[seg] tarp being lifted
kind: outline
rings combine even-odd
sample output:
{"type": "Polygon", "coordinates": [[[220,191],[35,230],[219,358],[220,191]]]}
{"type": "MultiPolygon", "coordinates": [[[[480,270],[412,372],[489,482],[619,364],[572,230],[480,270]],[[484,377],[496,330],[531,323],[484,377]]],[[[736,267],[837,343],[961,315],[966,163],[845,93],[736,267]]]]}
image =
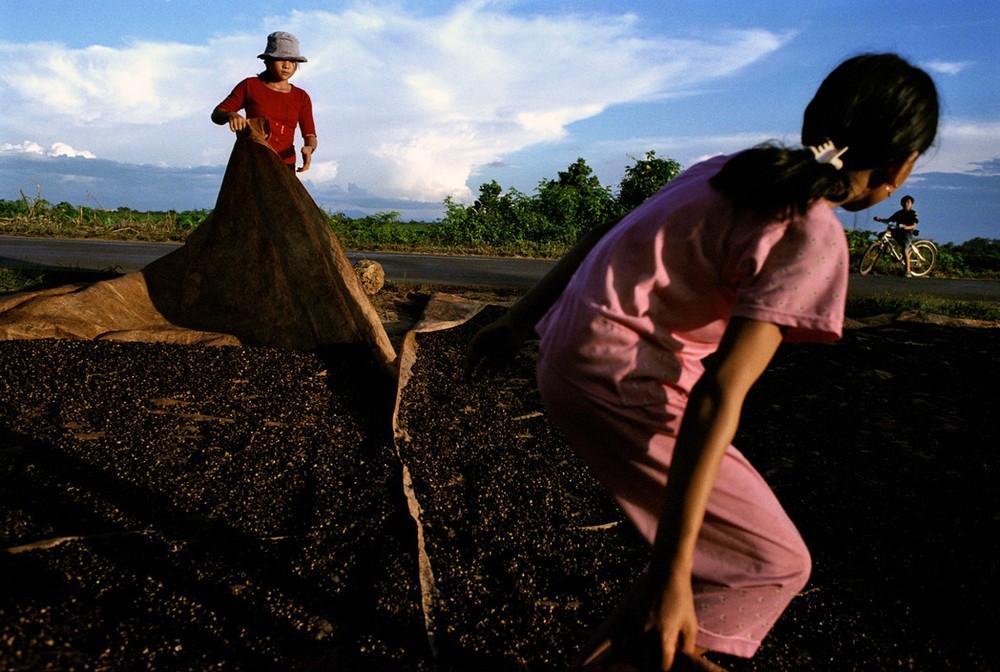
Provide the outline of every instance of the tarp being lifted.
{"type": "Polygon", "coordinates": [[[214,210],[180,248],[136,272],[102,282],[23,293],[0,299],[0,339],[55,338],[98,339],[156,342],[257,345],[306,350],[325,345],[362,342],[368,345],[377,359],[387,364],[395,361],[395,353],[376,312],[322,212],[295,175],[266,144],[266,123],[253,119],[250,131],[237,138],[214,210]]]}

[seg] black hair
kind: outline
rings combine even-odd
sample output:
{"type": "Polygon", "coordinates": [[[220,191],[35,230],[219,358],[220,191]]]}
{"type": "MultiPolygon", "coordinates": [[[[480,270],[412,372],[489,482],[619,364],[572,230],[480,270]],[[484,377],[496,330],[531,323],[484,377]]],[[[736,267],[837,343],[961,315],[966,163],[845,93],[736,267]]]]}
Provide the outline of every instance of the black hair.
{"type": "Polygon", "coordinates": [[[766,216],[790,216],[803,213],[820,197],[843,202],[850,194],[849,170],[880,169],[905,161],[913,152],[924,153],[933,143],[937,129],[939,109],[936,87],[928,74],[894,54],[865,54],[845,61],[826,77],[804,112],[801,138],[804,149],[792,149],[773,144],[760,145],[733,156],[711,181],[712,186],[728,197],[737,209],[747,209],[766,216]],[[841,157],[843,169],[816,161],[810,148],[830,141],[839,149],[848,149],[841,157]]]}
{"type": "Polygon", "coordinates": [[[900,201],[900,205],[902,206],[904,205],[906,201],[915,202],[915,200],[912,196],[907,194],[902,197],[900,201]]]}

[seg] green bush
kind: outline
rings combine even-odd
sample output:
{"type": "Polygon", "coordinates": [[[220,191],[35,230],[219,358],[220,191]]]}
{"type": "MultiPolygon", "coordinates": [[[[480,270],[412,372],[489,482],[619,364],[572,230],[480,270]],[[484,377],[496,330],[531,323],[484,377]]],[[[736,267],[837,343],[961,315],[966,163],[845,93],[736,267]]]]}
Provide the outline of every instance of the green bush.
{"type": "Polygon", "coordinates": [[[618,203],[619,214],[623,216],[639,205],[682,172],[680,164],[672,159],[659,159],[655,157],[655,150],[646,152],[645,158],[641,160],[633,157],[635,164],[626,168],[624,176],[619,186],[618,203]]]}

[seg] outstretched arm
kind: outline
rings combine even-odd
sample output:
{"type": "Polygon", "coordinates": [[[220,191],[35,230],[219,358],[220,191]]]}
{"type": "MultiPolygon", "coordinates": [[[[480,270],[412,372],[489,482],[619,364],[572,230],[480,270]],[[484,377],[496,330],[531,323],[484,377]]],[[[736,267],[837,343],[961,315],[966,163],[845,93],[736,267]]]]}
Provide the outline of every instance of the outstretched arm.
{"type": "Polygon", "coordinates": [[[524,341],[532,335],[535,325],[560,296],[582,261],[602,237],[621,220],[615,219],[590,231],[571,248],[544,277],[523,296],[499,319],[480,330],[471,341],[466,373],[477,378],[494,373],[513,360],[524,341]]]}
{"type": "Polygon", "coordinates": [[[751,387],[765,370],[782,340],[782,329],[775,324],[734,317],[727,329],[717,353],[707,364],[706,370],[692,390],[679,432],[671,464],[664,506],[657,532],[649,573],[652,590],[652,624],[662,633],[663,669],[670,669],[677,652],[694,653],[697,629],[691,577],[695,545],[723,455],[735,436],[744,401],[751,387]]]}

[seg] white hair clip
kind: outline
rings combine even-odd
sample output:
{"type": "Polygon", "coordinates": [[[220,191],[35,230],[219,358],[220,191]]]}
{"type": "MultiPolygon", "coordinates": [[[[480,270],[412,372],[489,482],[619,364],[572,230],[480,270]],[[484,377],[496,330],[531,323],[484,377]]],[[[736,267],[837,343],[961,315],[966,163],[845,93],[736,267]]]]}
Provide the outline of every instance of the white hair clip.
{"type": "Polygon", "coordinates": [[[832,141],[828,141],[818,146],[810,146],[809,148],[814,155],[815,160],[819,163],[828,164],[839,170],[843,168],[843,163],[839,157],[847,151],[848,147],[838,150],[832,141]]]}

